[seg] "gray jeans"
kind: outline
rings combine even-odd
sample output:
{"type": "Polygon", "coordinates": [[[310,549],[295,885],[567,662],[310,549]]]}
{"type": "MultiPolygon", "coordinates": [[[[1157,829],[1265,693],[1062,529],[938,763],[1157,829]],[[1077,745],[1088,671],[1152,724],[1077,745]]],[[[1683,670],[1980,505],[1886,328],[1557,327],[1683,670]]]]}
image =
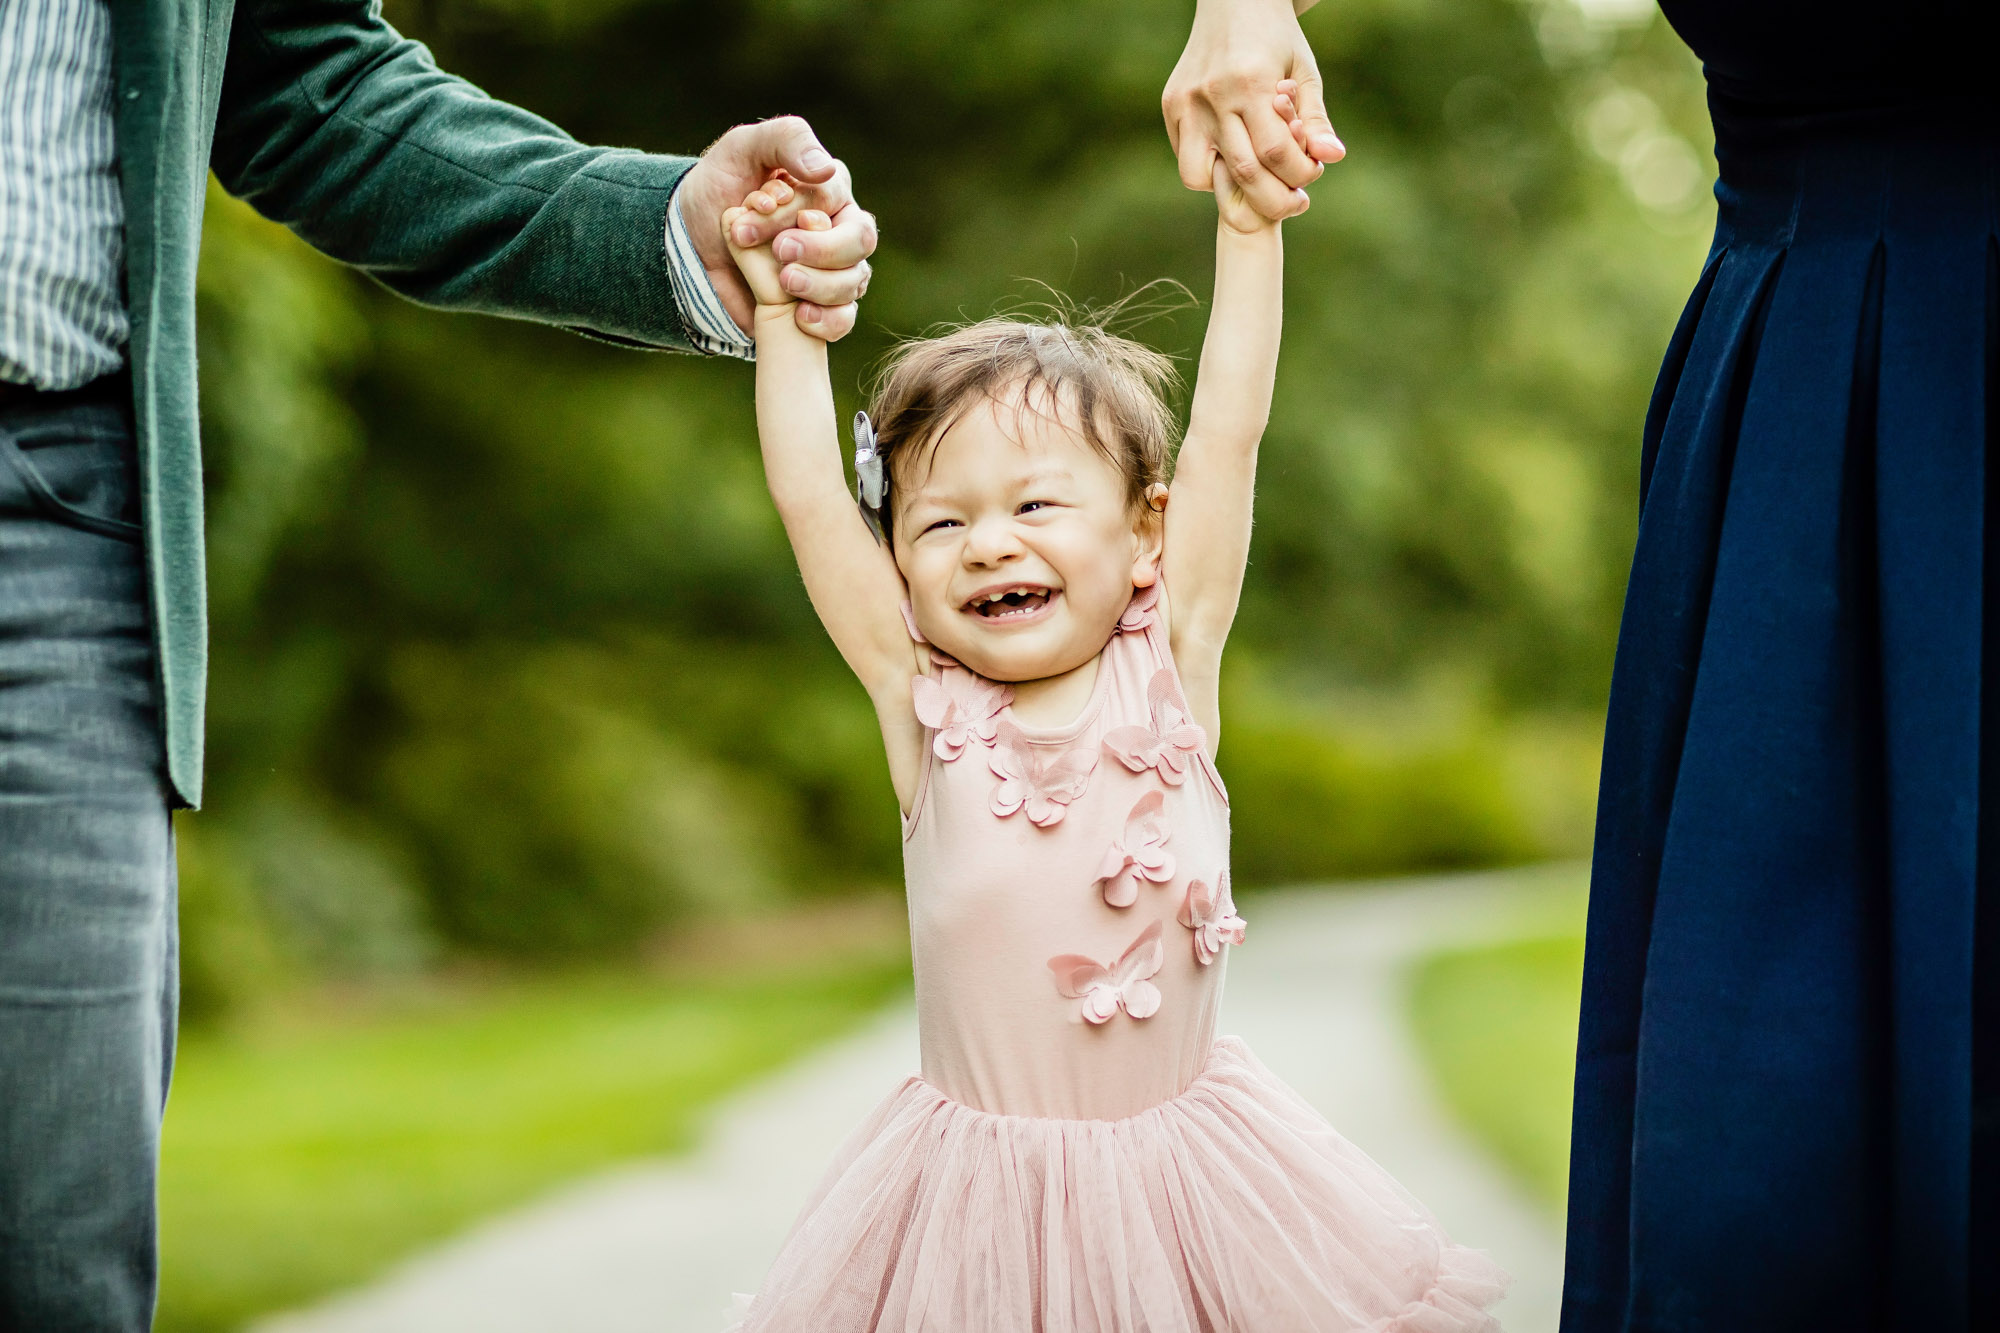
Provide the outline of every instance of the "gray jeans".
{"type": "Polygon", "coordinates": [[[151,1324],[156,1280],[156,1172],[160,1122],[172,1057],[177,986],[174,859],[138,518],[136,459],[129,413],[114,382],[72,393],[0,400],[0,1332],[135,1333],[151,1324]]]}

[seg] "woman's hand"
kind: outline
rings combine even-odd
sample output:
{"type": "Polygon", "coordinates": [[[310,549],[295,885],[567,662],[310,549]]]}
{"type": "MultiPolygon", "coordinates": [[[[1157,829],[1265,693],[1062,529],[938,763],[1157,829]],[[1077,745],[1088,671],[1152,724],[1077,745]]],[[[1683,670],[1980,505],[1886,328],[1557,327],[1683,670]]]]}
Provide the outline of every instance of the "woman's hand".
{"type": "Polygon", "coordinates": [[[1206,192],[1212,188],[1212,164],[1218,157],[1257,212],[1274,221],[1303,211],[1301,190],[1346,152],[1326,116],[1321,82],[1314,56],[1300,29],[1291,0],[1199,0],[1191,36],[1163,94],[1163,112],[1185,186],[1206,192]],[[1292,80],[1294,117],[1281,116],[1273,101],[1280,80],[1292,80]]]}

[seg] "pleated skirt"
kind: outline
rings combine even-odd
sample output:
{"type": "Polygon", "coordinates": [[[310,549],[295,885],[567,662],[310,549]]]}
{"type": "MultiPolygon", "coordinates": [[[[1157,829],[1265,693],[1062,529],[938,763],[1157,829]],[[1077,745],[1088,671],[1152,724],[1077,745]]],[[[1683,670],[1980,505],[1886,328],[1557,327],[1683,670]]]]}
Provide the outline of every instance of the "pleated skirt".
{"type": "Polygon", "coordinates": [[[2000,773],[2000,502],[1993,403],[2000,378],[2000,142],[1992,103],[1965,101],[1781,115],[1712,98],[1721,170],[1717,240],[1668,351],[1644,435],[1641,522],[1616,664],[1602,776],[1576,1088],[1564,1333],[1640,1330],[1964,1330],[1999,1318],[1996,1143],[1997,940],[2000,773]]]}
{"type": "Polygon", "coordinates": [[[959,1104],[919,1077],[904,1082],[851,1138],[801,1215],[764,1285],[734,1329],[754,1333],[1496,1333],[1486,1308],[1501,1296],[1507,1279],[1485,1255],[1453,1244],[1421,1205],[1262,1066],[1239,1040],[1224,1037],[1184,1094],[1117,1122],[996,1115],[959,1104]]]}

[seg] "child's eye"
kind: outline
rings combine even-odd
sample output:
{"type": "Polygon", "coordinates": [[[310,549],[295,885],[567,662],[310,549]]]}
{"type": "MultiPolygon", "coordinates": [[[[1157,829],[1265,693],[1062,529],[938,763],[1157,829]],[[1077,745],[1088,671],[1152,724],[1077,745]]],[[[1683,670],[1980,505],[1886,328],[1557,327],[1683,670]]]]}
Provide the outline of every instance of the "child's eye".
{"type": "Polygon", "coordinates": [[[1048,502],[1042,501],[1028,501],[1018,507],[1017,514],[1028,514],[1048,507],[1048,502]]]}
{"type": "Polygon", "coordinates": [[[959,526],[958,521],[946,518],[935,520],[924,528],[923,532],[927,533],[933,531],[959,526]]]}

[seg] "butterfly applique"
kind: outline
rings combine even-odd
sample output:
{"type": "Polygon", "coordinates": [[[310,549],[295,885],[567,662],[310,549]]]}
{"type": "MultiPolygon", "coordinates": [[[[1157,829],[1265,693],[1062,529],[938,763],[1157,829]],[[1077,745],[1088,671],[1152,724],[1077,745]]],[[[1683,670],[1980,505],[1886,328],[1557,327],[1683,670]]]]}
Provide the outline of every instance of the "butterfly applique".
{"type": "Polygon", "coordinates": [[[1184,783],[1192,761],[1205,742],[1205,731],[1191,719],[1189,707],[1176,685],[1171,670],[1162,667],[1150,680],[1147,691],[1152,727],[1124,726],[1108,732],[1103,741],[1104,748],[1136,774],[1154,768],[1162,781],[1173,787],[1184,783]]]}
{"type": "Polygon", "coordinates": [[[934,731],[933,751],[940,760],[956,760],[973,739],[989,744],[995,740],[1000,713],[1014,697],[1011,687],[996,683],[963,669],[945,669],[938,677],[918,676],[912,678],[912,696],[917,720],[934,731]]]}
{"type": "Polygon", "coordinates": [[[1059,955],[1048,962],[1060,994],[1080,1001],[1079,1017],[1092,1024],[1103,1024],[1115,1016],[1121,1008],[1135,1020],[1144,1020],[1158,1011],[1162,993],[1150,979],[1160,971],[1165,959],[1161,922],[1153,921],[1115,962],[1108,966],[1083,955],[1059,955]]]}
{"type": "Polygon", "coordinates": [[[1128,633],[1141,631],[1153,625],[1158,619],[1157,608],[1161,593],[1160,583],[1156,580],[1152,585],[1137,589],[1116,625],[1117,632],[1128,633]]]}
{"type": "Polygon", "coordinates": [[[1030,743],[1013,723],[1003,720],[996,725],[998,742],[988,758],[992,772],[1001,779],[991,796],[990,807],[994,815],[1005,818],[1024,808],[1030,821],[1040,827],[1050,827],[1063,820],[1068,804],[1081,796],[1097,763],[1096,751],[1081,747],[1050,750],[1030,743]]]}
{"type": "Polygon", "coordinates": [[[1128,816],[1123,835],[1109,845],[1098,870],[1097,882],[1107,905],[1116,908],[1129,907],[1136,901],[1140,880],[1162,885],[1171,881],[1175,870],[1174,856],[1165,847],[1171,832],[1164,813],[1164,793],[1154,788],[1139,799],[1128,816]]]}
{"type": "Polygon", "coordinates": [[[1205,966],[1213,962],[1225,946],[1241,944],[1245,937],[1247,923],[1236,912],[1231,894],[1228,870],[1223,869],[1213,889],[1200,880],[1191,881],[1179,918],[1180,924],[1192,930],[1194,952],[1198,963],[1205,966]]]}

